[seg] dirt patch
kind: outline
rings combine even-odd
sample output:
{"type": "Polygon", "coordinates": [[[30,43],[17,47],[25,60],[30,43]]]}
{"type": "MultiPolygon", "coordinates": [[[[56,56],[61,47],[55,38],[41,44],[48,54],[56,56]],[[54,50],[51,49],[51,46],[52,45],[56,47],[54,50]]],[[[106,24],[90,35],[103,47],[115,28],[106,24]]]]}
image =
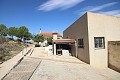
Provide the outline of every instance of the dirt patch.
{"type": "Polygon", "coordinates": [[[20,52],[25,48],[26,45],[27,47],[27,43],[23,44],[21,42],[15,41],[8,39],[3,38],[1,39],[0,40],[0,64],[4,62],[5,61],[9,60],[10,59],[16,55],[20,52]]]}

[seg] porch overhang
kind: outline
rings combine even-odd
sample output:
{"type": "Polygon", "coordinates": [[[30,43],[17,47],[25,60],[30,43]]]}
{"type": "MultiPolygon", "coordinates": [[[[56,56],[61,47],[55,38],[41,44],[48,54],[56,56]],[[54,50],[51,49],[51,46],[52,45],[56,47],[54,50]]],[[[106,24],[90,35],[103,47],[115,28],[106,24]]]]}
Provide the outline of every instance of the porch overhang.
{"type": "Polygon", "coordinates": [[[75,40],[73,39],[56,39],[58,40],[54,40],[52,41],[56,44],[75,44],[75,40]]]}

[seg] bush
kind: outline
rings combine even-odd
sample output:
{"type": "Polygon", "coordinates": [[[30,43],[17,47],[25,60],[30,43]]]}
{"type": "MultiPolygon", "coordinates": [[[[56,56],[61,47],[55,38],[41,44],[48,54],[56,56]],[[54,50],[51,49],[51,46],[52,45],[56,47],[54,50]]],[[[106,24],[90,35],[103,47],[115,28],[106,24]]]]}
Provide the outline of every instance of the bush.
{"type": "Polygon", "coordinates": [[[3,42],[7,42],[10,41],[6,38],[0,36],[0,44],[5,43],[3,42]]]}
{"type": "Polygon", "coordinates": [[[35,47],[39,47],[41,46],[37,43],[36,45],[35,43],[35,47]]]}
{"type": "Polygon", "coordinates": [[[10,54],[4,47],[5,46],[0,46],[0,62],[6,61],[7,60],[6,57],[11,55],[10,54]]]}

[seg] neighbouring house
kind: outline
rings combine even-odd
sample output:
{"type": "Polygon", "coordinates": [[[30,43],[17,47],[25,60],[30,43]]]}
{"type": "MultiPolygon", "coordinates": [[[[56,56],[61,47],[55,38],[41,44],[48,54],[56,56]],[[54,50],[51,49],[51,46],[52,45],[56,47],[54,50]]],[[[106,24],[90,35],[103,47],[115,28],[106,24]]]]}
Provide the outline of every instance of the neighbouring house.
{"type": "MultiPolygon", "coordinates": [[[[65,45],[65,49],[67,45],[68,46],[69,46],[71,54],[71,55],[75,56],[81,60],[95,67],[104,67],[102,68],[108,67],[108,41],[120,41],[120,18],[118,17],[117,17],[101,14],[89,12],[87,12],[65,30],[64,29],[63,35],[63,39],[59,40],[53,40],[54,42],[54,54],[56,54],[57,50],[56,46],[57,44],[61,44],[65,45]]],[[[115,63],[118,64],[120,65],[120,63],[115,63]]]]}
{"type": "MultiPolygon", "coordinates": [[[[57,34],[57,39],[62,39],[62,37],[59,33],[55,32],[41,32],[40,30],[40,35],[42,35],[45,39],[46,40],[39,44],[42,46],[47,46],[45,45],[49,44],[49,38],[52,38],[53,36],[53,34],[57,34]]],[[[51,42],[51,44],[52,44],[52,43],[51,42]]]]}
{"type": "Polygon", "coordinates": [[[57,34],[57,36],[58,39],[62,39],[62,36],[58,33],[57,32],[41,32],[40,35],[44,36],[46,39],[54,36],[52,35],[55,33],[57,34]]]}

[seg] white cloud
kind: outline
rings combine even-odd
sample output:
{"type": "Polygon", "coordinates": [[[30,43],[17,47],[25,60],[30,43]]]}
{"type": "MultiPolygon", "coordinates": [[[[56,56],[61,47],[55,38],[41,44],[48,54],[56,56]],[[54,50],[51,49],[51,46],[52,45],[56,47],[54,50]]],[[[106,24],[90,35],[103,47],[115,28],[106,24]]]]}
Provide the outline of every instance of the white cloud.
{"type": "Polygon", "coordinates": [[[120,10],[114,10],[110,11],[100,12],[98,12],[104,14],[111,15],[115,16],[120,17],[120,10]]]}
{"type": "Polygon", "coordinates": [[[90,12],[99,11],[105,8],[112,6],[116,4],[118,4],[118,2],[110,2],[112,3],[108,3],[100,6],[88,6],[80,10],[81,12],[82,10],[81,14],[83,14],[87,12],[88,12],[92,11],[90,12]]]}
{"type": "Polygon", "coordinates": [[[85,0],[48,0],[47,2],[39,6],[38,10],[49,11],[53,10],[54,9],[60,8],[63,9],[67,9],[72,7],[84,1],[85,0]]]}

